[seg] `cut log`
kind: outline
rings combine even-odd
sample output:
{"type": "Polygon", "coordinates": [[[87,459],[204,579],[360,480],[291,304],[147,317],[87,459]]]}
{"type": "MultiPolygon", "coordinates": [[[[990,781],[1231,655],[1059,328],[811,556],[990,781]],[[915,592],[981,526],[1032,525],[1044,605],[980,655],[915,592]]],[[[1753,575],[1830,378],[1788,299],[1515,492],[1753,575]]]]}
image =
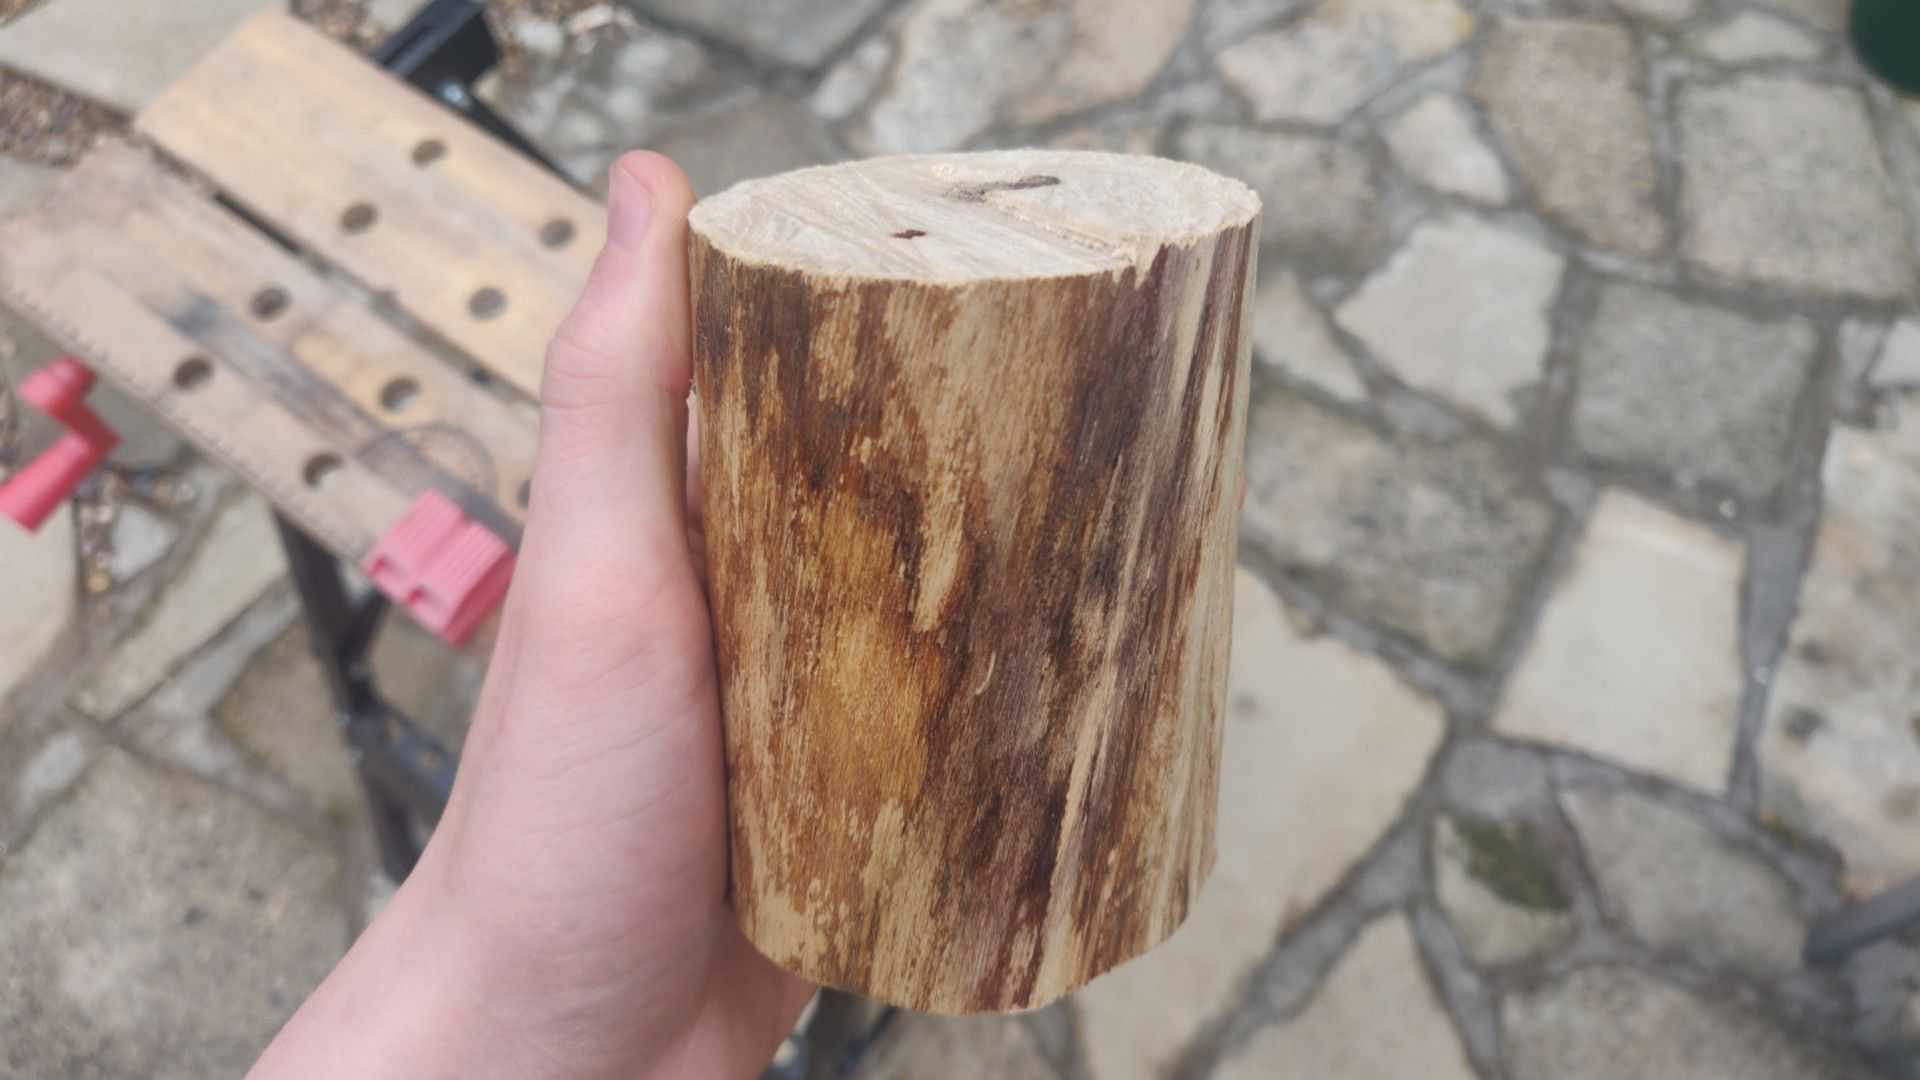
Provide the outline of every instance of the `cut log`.
{"type": "Polygon", "coordinates": [[[747,182],[697,205],[691,217],[695,368],[711,603],[725,723],[732,903],[747,937],[773,961],[809,979],[915,1009],[958,1013],[1039,1007],[1152,946],[1178,928],[1211,868],[1250,357],[1247,320],[1260,202],[1247,187],[1185,163],[1104,153],[1014,151],[869,160],[747,182]]]}

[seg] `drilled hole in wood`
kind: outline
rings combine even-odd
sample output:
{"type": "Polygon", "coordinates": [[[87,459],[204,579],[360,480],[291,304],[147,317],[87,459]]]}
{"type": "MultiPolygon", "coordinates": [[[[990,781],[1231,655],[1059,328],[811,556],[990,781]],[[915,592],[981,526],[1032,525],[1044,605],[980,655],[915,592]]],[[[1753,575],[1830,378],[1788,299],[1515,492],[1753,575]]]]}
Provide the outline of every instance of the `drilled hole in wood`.
{"type": "Polygon", "coordinates": [[[505,294],[498,289],[490,286],[476,290],[469,299],[469,312],[477,319],[485,320],[494,318],[505,310],[507,300],[505,294]]]}
{"type": "Polygon", "coordinates": [[[283,313],[289,305],[290,297],[283,288],[276,286],[268,286],[261,289],[253,296],[250,307],[252,314],[257,318],[263,320],[271,320],[283,313]]]}
{"type": "Polygon", "coordinates": [[[446,147],[444,143],[437,139],[428,138],[417,143],[412,152],[412,161],[418,166],[424,167],[430,165],[444,157],[446,153],[446,147]]]}
{"type": "Polygon", "coordinates": [[[540,241],[547,249],[561,249],[571,242],[575,235],[575,228],[572,222],[563,218],[556,218],[547,222],[540,231],[540,241]]]}
{"type": "Polygon", "coordinates": [[[338,456],[329,452],[322,452],[309,457],[302,470],[303,479],[309,487],[318,488],[331,476],[341,468],[342,462],[338,456]]]}
{"type": "Polygon", "coordinates": [[[203,385],[211,378],[213,371],[210,362],[203,357],[193,356],[182,361],[175,369],[173,375],[173,383],[181,391],[192,391],[203,385]]]}
{"type": "Polygon", "coordinates": [[[399,412],[409,407],[418,397],[420,388],[418,382],[409,377],[401,376],[389,380],[381,389],[379,399],[383,408],[391,412],[399,412]]]}
{"type": "Polygon", "coordinates": [[[367,202],[359,202],[348,207],[343,213],[340,220],[340,226],[345,233],[352,234],[363,233],[376,223],[379,215],[376,207],[367,202]]]}
{"type": "Polygon", "coordinates": [[[522,509],[528,508],[530,504],[531,492],[531,479],[521,481],[516,494],[517,502],[522,509]]]}
{"type": "Polygon", "coordinates": [[[897,239],[909,240],[929,235],[923,230],[909,228],[893,233],[892,236],[897,239]]]}

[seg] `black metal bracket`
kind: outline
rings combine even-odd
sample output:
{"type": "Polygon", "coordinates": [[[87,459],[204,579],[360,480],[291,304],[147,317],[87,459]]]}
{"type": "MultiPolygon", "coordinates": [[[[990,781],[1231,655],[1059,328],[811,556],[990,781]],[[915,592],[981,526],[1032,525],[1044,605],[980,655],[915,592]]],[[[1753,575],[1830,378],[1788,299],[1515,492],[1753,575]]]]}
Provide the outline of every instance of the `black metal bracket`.
{"type": "Polygon", "coordinates": [[[501,61],[502,51],[487,25],[483,6],[473,0],[431,0],[406,24],[373,50],[370,58],[391,73],[432,96],[502,142],[571,183],[564,172],[534,144],[475,95],[472,87],[501,61]]]}
{"type": "Polygon", "coordinates": [[[481,5],[468,0],[432,0],[420,8],[411,19],[372,51],[370,59],[391,73],[428,91],[447,80],[468,86],[482,78],[501,60],[502,52],[487,27],[481,5]]]}
{"type": "Polygon", "coordinates": [[[437,821],[451,793],[455,759],[436,740],[383,700],[377,692],[368,654],[389,605],[377,591],[358,601],[351,599],[343,583],[338,559],[292,521],[276,513],[275,521],[309,631],[312,651],[322,670],[333,701],[335,715],[365,792],[384,871],[397,882],[405,879],[417,861],[423,842],[415,821],[427,824],[437,821]]]}

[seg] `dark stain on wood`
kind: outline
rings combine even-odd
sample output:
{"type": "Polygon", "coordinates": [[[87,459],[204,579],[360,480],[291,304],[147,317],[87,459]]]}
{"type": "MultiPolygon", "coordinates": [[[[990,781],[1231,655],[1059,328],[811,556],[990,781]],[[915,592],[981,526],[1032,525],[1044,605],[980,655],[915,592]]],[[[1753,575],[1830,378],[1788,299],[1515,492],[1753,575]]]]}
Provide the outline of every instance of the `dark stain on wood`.
{"type": "Polygon", "coordinates": [[[1016,180],[955,185],[948,193],[948,197],[958,201],[972,203],[984,203],[988,194],[1002,191],[1025,190],[1054,186],[1062,183],[1058,177],[1047,175],[1030,175],[1016,180]]]}

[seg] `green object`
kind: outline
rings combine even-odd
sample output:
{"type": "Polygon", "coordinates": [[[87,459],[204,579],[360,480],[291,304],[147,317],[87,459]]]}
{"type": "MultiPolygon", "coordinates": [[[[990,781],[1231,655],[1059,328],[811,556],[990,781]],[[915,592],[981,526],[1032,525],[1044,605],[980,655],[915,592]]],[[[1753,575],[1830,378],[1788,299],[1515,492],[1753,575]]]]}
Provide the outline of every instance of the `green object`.
{"type": "Polygon", "coordinates": [[[1529,825],[1504,825],[1471,819],[1459,819],[1454,822],[1456,831],[1468,851],[1467,872],[1500,898],[1525,909],[1550,912],[1566,912],[1572,906],[1555,877],[1549,860],[1529,825]]]}
{"type": "Polygon", "coordinates": [[[1854,0],[1850,22],[1850,33],[1855,49],[1865,65],[1895,89],[1907,94],[1920,95],[1920,0],[1854,0]]]}

